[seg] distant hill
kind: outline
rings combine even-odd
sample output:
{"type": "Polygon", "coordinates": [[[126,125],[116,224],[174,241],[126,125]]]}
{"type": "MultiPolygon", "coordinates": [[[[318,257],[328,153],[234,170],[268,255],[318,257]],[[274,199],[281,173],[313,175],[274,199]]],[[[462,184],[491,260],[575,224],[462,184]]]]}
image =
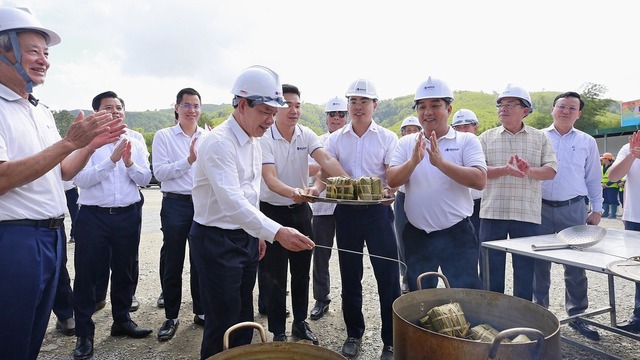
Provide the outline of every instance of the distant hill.
{"type": "MultiPolygon", "coordinates": [[[[479,132],[499,125],[495,104],[496,94],[468,91],[454,91],[455,100],[452,105],[454,112],[462,108],[470,109],[475,112],[479,120],[479,132]]],[[[413,108],[413,94],[386,100],[380,100],[373,118],[381,125],[399,134],[399,127],[403,119],[410,115],[417,115],[413,108]]],[[[174,124],[174,112],[172,108],[158,110],[138,112],[126,111],[126,122],[129,127],[151,135],[160,129],[174,124]]],[[[550,125],[552,121],[550,113],[553,99],[559,92],[546,91],[531,93],[534,108],[534,112],[526,118],[525,122],[535,127],[540,128],[550,125]]],[[[319,105],[307,103],[303,103],[300,123],[320,134],[326,131],[326,127],[324,115],[324,104],[319,105]]],[[[208,124],[213,128],[225,120],[233,110],[231,104],[204,104],[201,119],[201,125],[208,124]]],[[[609,100],[612,104],[606,113],[597,116],[598,128],[620,127],[620,102],[609,100]]],[[[75,117],[79,110],[73,110],[69,112],[75,117]]],[[[92,111],[84,110],[85,114],[92,111]]]]}

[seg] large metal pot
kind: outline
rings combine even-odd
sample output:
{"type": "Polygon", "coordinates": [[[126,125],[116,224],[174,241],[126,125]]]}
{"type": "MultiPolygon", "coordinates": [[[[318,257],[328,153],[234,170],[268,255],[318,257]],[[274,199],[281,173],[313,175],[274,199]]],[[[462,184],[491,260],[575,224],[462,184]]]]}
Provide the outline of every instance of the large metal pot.
{"type": "Polygon", "coordinates": [[[346,360],[342,355],[325,348],[315,345],[297,342],[267,342],[264,328],[260,324],[253,322],[242,322],[231,327],[224,333],[223,343],[224,351],[209,358],[208,360],[226,360],[231,359],[254,360],[261,360],[265,359],[276,360],[346,360]],[[229,336],[233,331],[246,327],[252,327],[258,330],[262,343],[250,344],[228,349],[229,340],[229,336]]]}
{"type": "Polygon", "coordinates": [[[546,309],[529,301],[499,293],[481,290],[449,288],[445,277],[438,273],[425,273],[418,278],[418,283],[423,276],[436,275],[444,279],[447,288],[425,289],[408,293],[395,300],[393,304],[393,317],[394,359],[406,360],[435,359],[459,360],[513,359],[517,360],[536,359],[561,360],[560,325],[556,316],[546,309]],[[419,325],[419,319],[425,316],[431,308],[452,302],[458,302],[464,311],[466,320],[474,326],[485,322],[498,330],[504,330],[493,344],[452,337],[427,330],[419,325]],[[535,342],[521,344],[499,343],[503,338],[510,338],[522,332],[535,342]]]}

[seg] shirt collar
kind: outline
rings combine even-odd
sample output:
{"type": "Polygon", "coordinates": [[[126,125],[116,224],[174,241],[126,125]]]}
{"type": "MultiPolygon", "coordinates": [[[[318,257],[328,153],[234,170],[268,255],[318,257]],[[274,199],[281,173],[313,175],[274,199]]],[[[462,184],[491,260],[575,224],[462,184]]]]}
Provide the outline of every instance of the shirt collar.
{"type": "MultiPolygon", "coordinates": [[[[372,120],[366,132],[365,133],[369,131],[378,132],[379,130],[379,125],[372,118],[372,120]]],[[[352,122],[349,122],[348,124],[344,126],[341,130],[337,130],[343,132],[341,133],[353,132],[352,122]]]]}
{"type": "MultiPolygon", "coordinates": [[[[174,135],[177,135],[181,133],[185,134],[179,124],[177,124],[172,127],[172,131],[174,135]]],[[[196,133],[195,131],[194,135],[199,135],[205,130],[197,125],[196,133]]]]}
{"type": "Polygon", "coordinates": [[[249,137],[243,129],[242,129],[233,115],[230,115],[228,119],[231,130],[241,146],[242,146],[251,141],[251,137],[249,137]]]}
{"type": "MultiPolygon", "coordinates": [[[[279,130],[276,125],[276,123],[274,123],[270,128],[270,132],[273,139],[278,140],[282,139],[286,141],[286,140],[279,131],[279,130]]],[[[302,133],[302,131],[298,123],[295,127],[294,129],[294,133],[292,137],[292,140],[298,136],[302,133]]]]}
{"type": "Polygon", "coordinates": [[[8,101],[16,101],[22,99],[19,95],[4,85],[0,83],[0,97],[8,101]]]}

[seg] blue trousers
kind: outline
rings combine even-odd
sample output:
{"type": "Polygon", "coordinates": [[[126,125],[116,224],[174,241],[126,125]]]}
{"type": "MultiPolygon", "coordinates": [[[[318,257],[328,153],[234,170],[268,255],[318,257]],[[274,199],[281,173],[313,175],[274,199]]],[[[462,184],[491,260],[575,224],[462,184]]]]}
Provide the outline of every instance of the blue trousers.
{"type": "MultiPolygon", "coordinates": [[[[167,319],[174,319],[178,318],[182,297],[182,276],[188,236],[193,220],[193,203],[188,200],[164,197],[160,214],[163,237],[163,243],[160,254],[160,264],[159,268],[162,290],[165,302],[165,315],[167,319]]],[[[190,252],[190,287],[194,314],[204,314],[200,300],[198,273],[193,263],[192,255],[190,252]]]]}
{"type": "Polygon", "coordinates": [[[103,272],[103,259],[110,259],[111,279],[111,289],[110,294],[113,320],[117,323],[122,323],[130,320],[129,311],[131,304],[133,292],[134,278],[133,270],[137,259],[140,238],[139,227],[141,220],[140,213],[134,204],[124,208],[119,208],[115,214],[109,213],[109,209],[90,206],[81,206],[77,216],[76,233],[77,238],[74,262],[75,266],[74,297],[74,310],[76,317],[76,336],[92,336],[95,332],[95,325],[91,318],[95,309],[98,280],[103,272]]]}
{"type": "MultiPolygon", "coordinates": [[[[406,264],[405,254],[405,250],[403,238],[403,232],[405,227],[408,223],[407,215],[404,208],[405,198],[405,193],[397,190],[396,194],[396,198],[393,204],[394,206],[394,226],[395,230],[398,249],[398,255],[399,261],[406,264]]],[[[407,266],[400,263],[400,274],[403,278],[406,274],[407,270],[407,266]]]]}
{"type": "Polygon", "coordinates": [[[0,283],[0,325],[0,357],[4,359],[21,360],[26,359],[33,360],[37,358],[45,335],[54,301],[62,259],[62,248],[65,242],[60,229],[37,228],[28,226],[4,225],[0,224],[0,283]]]}
{"type": "MultiPolygon", "coordinates": [[[[206,319],[205,323],[200,355],[202,359],[206,359],[222,351],[223,347],[222,339],[225,331],[231,326],[243,321],[253,321],[253,290],[256,280],[256,274],[259,255],[258,248],[258,239],[251,236],[241,229],[235,230],[228,230],[215,227],[204,226],[194,221],[190,230],[189,241],[190,250],[199,276],[202,305],[206,319]]],[[[230,340],[230,348],[251,343],[253,335],[252,329],[244,329],[234,333],[230,340]]]]}
{"type": "MultiPolygon", "coordinates": [[[[469,219],[467,218],[446,229],[429,233],[417,228],[410,223],[406,225],[403,236],[406,253],[408,285],[411,291],[417,290],[417,277],[424,272],[437,272],[439,267],[453,288],[464,288],[477,289],[481,288],[478,272],[478,241],[473,231],[473,227],[469,219]]],[[[437,288],[437,278],[422,279],[421,288],[437,288]]]]}
{"type": "MultiPolygon", "coordinates": [[[[316,301],[331,301],[330,286],[330,280],[329,263],[332,253],[331,249],[316,247],[313,250],[313,296],[316,301]]],[[[314,215],[312,221],[312,225],[314,237],[314,242],[318,245],[333,247],[335,234],[335,220],[333,215],[314,215]]]]}
{"type": "MultiPolygon", "coordinates": [[[[486,219],[482,218],[480,228],[480,242],[540,235],[541,229],[539,224],[512,220],[504,220],[486,219]]],[[[534,259],[516,254],[512,254],[513,280],[513,295],[530,301],[532,300],[534,269],[534,259]]],[[[506,253],[501,251],[489,249],[490,290],[497,292],[504,293],[505,289],[505,277],[506,253]]],[[[481,280],[484,275],[481,270],[481,280]]],[[[482,264],[480,269],[483,269],[482,264]]]]}
{"type": "MultiPolygon", "coordinates": [[[[339,248],[362,253],[366,242],[367,249],[369,254],[385,257],[393,260],[370,257],[377,284],[380,305],[381,325],[381,337],[385,346],[393,346],[392,311],[392,304],[400,294],[400,284],[398,267],[397,258],[397,248],[393,224],[393,210],[388,206],[383,205],[361,206],[337,205],[334,214],[336,221],[336,240],[339,248]]],[[[339,261],[342,284],[342,307],[343,315],[349,337],[361,338],[365,330],[365,323],[362,311],[362,301],[363,255],[339,251],[339,261]]]]}

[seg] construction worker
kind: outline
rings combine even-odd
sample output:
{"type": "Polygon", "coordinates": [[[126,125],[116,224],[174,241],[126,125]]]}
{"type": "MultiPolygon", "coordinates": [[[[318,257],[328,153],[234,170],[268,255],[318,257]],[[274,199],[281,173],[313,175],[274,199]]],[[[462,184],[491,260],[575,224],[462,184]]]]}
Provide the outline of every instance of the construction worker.
{"type": "Polygon", "coordinates": [[[602,215],[604,217],[615,219],[617,215],[617,209],[619,204],[618,200],[619,186],[617,181],[609,181],[609,171],[611,166],[614,162],[615,158],[612,154],[607,152],[600,157],[602,172],[602,185],[604,202],[603,207],[604,211],[602,215]]]}

